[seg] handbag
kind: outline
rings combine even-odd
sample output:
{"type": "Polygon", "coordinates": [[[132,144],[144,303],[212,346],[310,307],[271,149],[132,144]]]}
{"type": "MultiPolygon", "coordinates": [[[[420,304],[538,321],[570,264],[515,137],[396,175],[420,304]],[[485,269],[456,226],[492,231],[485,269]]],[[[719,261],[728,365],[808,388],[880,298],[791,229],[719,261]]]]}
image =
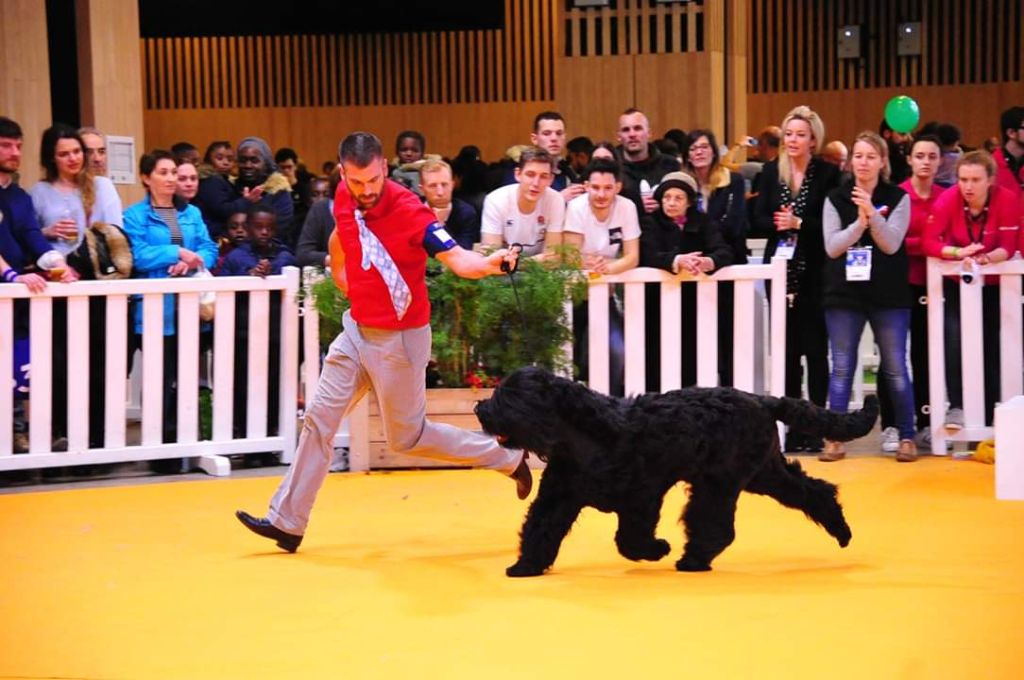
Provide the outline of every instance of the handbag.
{"type": "Polygon", "coordinates": [[[102,222],[95,222],[85,232],[83,241],[69,257],[69,262],[84,278],[99,280],[113,280],[130,278],[132,274],[133,260],[130,240],[126,233],[118,226],[102,222]]]}
{"type": "MultiPolygon", "coordinates": [[[[211,291],[201,292],[199,298],[199,314],[201,321],[206,322],[213,321],[215,313],[216,293],[211,291]]],[[[213,278],[213,276],[204,266],[200,266],[199,268],[192,272],[191,277],[202,278],[213,278]]]]}

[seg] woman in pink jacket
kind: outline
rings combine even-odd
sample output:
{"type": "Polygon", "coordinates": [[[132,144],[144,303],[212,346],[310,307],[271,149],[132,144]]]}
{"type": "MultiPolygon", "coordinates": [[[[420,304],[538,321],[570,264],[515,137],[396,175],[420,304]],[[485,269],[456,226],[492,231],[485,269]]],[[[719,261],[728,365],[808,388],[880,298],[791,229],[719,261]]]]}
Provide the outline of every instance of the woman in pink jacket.
{"type": "MultiPolygon", "coordinates": [[[[960,260],[965,268],[1005,261],[1016,251],[1020,217],[1016,196],[996,184],[996,164],[986,151],[975,151],[965,154],[958,162],[956,168],[956,184],[943,194],[936,203],[934,214],[925,227],[923,245],[924,255],[949,260],[960,260]]],[[[954,277],[947,277],[942,288],[945,301],[945,340],[947,391],[950,405],[945,424],[946,430],[957,431],[963,427],[963,390],[960,359],[959,281],[954,277]]],[[[998,277],[989,275],[983,283],[983,314],[987,322],[983,331],[986,422],[991,422],[994,405],[1000,395],[999,350],[999,310],[998,277]]]]}

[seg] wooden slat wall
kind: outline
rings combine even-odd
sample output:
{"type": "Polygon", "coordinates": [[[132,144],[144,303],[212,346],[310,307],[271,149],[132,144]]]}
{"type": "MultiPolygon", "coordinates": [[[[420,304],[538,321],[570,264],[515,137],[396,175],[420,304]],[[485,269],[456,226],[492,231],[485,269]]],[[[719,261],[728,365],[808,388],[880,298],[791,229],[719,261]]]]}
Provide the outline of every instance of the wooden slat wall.
{"type": "Polygon", "coordinates": [[[423,34],[320,35],[174,38],[143,39],[146,110],[278,107],[353,106],[405,106],[432,103],[454,104],[553,100],[554,93],[555,18],[551,0],[506,0],[507,28],[500,30],[465,30],[423,34]],[[193,73],[204,82],[202,87],[193,87],[193,73]],[[505,76],[500,81],[492,76],[503,66],[505,76]],[[431,45],[423,50],[424,37],[431,45]]]}
{"type": "Polygon", "coordinates": [[[704,0],[671,4],[654,3],[650,0],[615,0],[606,7],[574,7],[571,2],[558,3],[565,6],[561,22],[564,30],[563,57],[590,57],[651,54],[663,54],[703,51],[704,0]]]}
{"type": "Polygon", "coordinates": [[[894,96],[904,94],[913,97],[921,107],[922,121],[936,120],[960,125],[966,143],[976,145],[997,132],[1000,111],[1021,103],[1024,90],[1024,4],[1019,0],[838,0],[827,2],[806,2],[802,0],[749,0],[748,127],[753,131],[767,124],[778,124],[794,105],[808,104],[823,116],[828,139],[850,140],[862,129],[876,128],[883,117],[885,103],[894,96]],[[861,59],[839,59],[836,55],[836,38],[841,25],[859,24],[864,37],[861,59]],[[896,39],[900,22],[921,21],[922,55],[898,56],[896,39]]]}
{"type": "Polygon", "coordinates": [[[750,0],[751,33],[748,71],[751,95],[825,90],[979,84],[1021,81],[1022,77],[1022,4],[1020,0],[838,0],[827,2],[808,2],[804,0],[750,0]],[[899,23],[917,21],[922,23],[922,54],[918,56],[898,56],[896,42],[899,23]],[[863,41],[860,59],[838,59],[835,54],[838,30],[845,25],[860,25],[863,41]]]}

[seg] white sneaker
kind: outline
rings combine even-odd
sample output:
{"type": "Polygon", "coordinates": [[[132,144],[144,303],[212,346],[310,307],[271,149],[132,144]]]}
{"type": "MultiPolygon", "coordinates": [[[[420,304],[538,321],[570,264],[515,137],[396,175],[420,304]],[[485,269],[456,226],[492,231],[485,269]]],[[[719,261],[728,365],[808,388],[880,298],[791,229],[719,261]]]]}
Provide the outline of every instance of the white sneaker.
{"type": "Polygon", "coordinates": [[[965,423],[964,413],[961,408],[952,408],[947,411],[944,424],[945,429],[952,432],[956,432],[962,429],[965,423]]]}
{"type": "Polygon", "coordinates": [[[895,427],[888,427],[883,430],[881,434],[881,448],[883,452],[894,453],[899,450],[900,442],[899,430],[895,427]]]}

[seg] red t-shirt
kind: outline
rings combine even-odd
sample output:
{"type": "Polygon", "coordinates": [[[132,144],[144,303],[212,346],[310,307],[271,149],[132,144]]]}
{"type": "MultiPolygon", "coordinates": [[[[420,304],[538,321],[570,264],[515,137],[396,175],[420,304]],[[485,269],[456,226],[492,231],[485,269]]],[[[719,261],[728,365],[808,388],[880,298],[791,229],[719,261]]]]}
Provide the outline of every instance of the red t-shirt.
{"type": "Polygon", "coordinates": [[[354,217],[355,204],[344,183],[339,184],[334,203],[334,213],[338,238],[345,255],[345,270],[352,315],[356,322],[369,327],[396,330],[414,328],[426,325],[430,320],[430,308],[425,278],[426,263],[428,254],[424,246],[427,227],[437,220],[435,214],[409,190],[390,180],[386,180],[379,202],[363,215],[368,229],[376,235],[395,263],[412,294],[411,304],[401,320],[397,317],[388,288],[376,267],[362,268],[362,255],[358,226],[354,217]]]}
{"type": "Polygon", "coordinates": [[[923,232],[929,216],[933,213],[936,201],[946,188],[933,184],[930,196],[926,199],[920,197],[913,188],[911,178],[898,185],[906,191],[911,201],[911,210],[909,226],[905,239],[905,245],[908,258],[909,269],[908,280],[913,285],[926,286],[926,259],[922,246],[923,232]]]}
{"type": "MultiPolygon", "coordinates": [[[[1020,213],[1017,198],[1006,189],[994,184],[990,190],[989,212],[982,229],[979,225],[972,227],[973,236],[968,230],[964,212],[965,202],[959,189],[952,187],[941,196],[935,205],[933,214],[926,223],[923,239],[924,254],[931,257],[942,258],[942,248],[946,246],[964,247],[974,242],[980,242],[984,247],[984,253],[1003,247],[1011,258],[1016,251],[1020,221],[1020,213]]],[[[986,277],[986,283],[998,283],[998,276],[986,277]]]]}

